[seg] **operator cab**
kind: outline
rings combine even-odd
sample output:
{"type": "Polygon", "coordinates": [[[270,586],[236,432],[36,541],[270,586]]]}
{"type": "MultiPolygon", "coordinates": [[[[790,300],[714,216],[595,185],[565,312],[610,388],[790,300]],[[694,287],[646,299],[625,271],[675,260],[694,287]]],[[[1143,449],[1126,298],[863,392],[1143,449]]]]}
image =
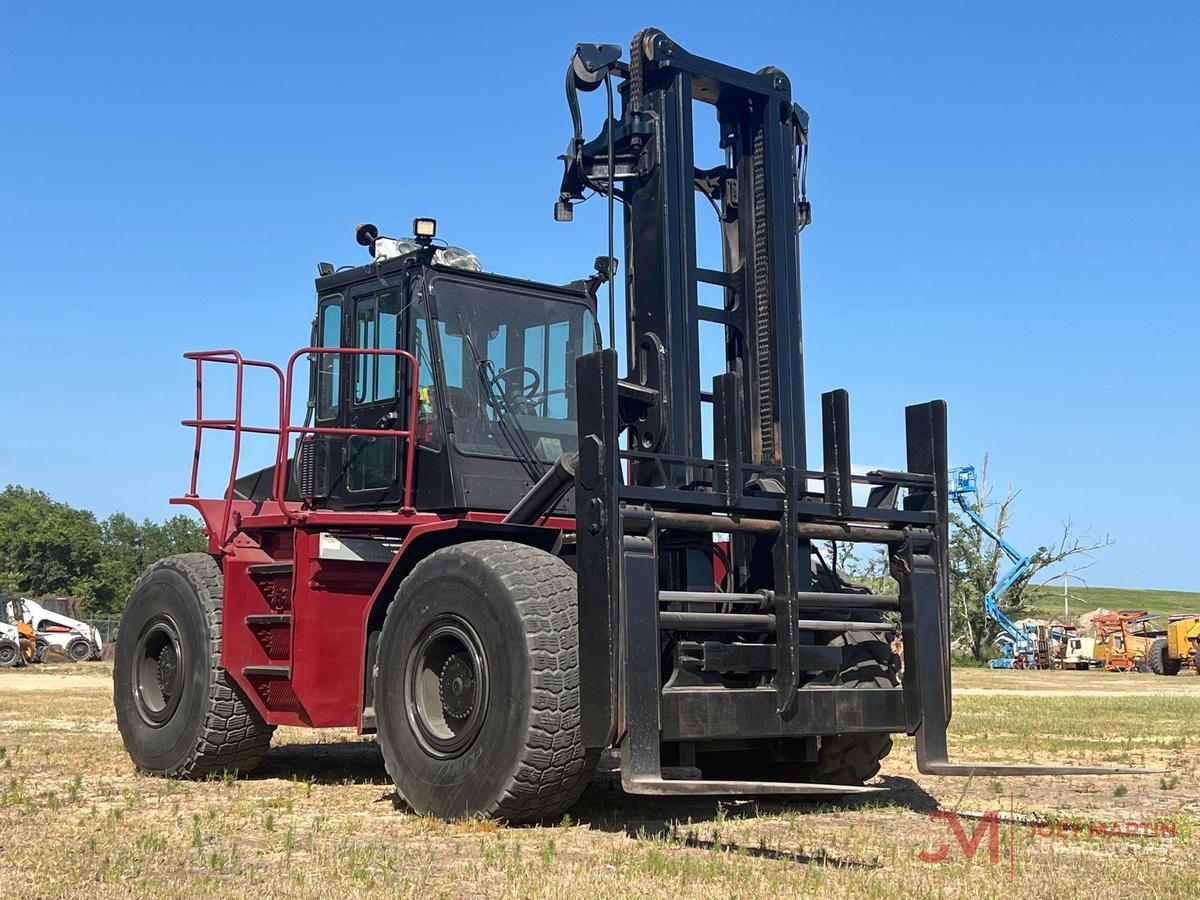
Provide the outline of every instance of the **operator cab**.
{"type": "MultiPolygon", "coordinates": [[[[434,245],[434,220],[416,220],[413,239],[382,238],[373,226],[359,226],[358,239],[373,255],[369,263],[336,271],[328,264],[320,265],[313,346],[380,353],[313,353],[308,416],[318,432],[300,441],[298,459],[292,463],[292,491],[315,507],[339,509],[402,507],[411,481],[411,507],[430,511],[483,510],[507,512],[560,455],[578,450],[575,359],[598,348],[593,281],[557,286],[485,273],[474,256],[456,248],[434,245]],[[368,434],[339,433],[338,429],[373,432],[368,434]]],[[[568,496],[558,510],[570,514],[573,500],[568,496]]]]}

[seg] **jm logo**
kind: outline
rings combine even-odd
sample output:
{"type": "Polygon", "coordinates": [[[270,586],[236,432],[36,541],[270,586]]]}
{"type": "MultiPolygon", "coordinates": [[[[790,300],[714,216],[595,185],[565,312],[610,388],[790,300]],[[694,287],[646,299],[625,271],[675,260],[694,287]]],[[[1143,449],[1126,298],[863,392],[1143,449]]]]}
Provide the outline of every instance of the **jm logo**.
{"type": "MultiPolygon", "coordinates": [[[[969,839],[956,811],[938,809],[931,813],[931,822],[944,821],[948,823],[953,835],[966,860],[973,860],[986,836],[989,861],[994,864],[999,861],[999,813],[994,810],[986,812],[975,827],[969,839]]],[[[951,853],[951,844],[947,842],[940,845],[936,850],[919,852],[920,861],[934,864],[944,862],[951,853]]]]}

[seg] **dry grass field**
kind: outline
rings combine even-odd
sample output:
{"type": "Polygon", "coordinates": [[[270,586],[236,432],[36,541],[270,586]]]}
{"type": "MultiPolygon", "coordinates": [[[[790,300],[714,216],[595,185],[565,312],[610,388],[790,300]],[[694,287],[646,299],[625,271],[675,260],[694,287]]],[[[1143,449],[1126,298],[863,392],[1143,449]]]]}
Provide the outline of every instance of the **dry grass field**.
{"type": "Polygon", "coordinates": [[[1130,764],[1168,767],[1168,776],[936,780],[916,774],[910,740],[900,739],[878,782],[888,791],[850,804],[647,800],[624,796],[602,777],[562,822],[516,829],[481,820],[450,824],[398,810],[374,744],[349,733],[280,729],[262,770],[245,779],[187,783],[139,777],[122,751],[110,703],[112,670],[102,663],[0,672],[0,800],[5,824],[0,841],[0,883],[9,897],[353,896],[357,895],[766,897],[773,896],[1132,897],[1200,896],[1200,782],[1200,678],[1092,673],[1027,673],[957,670],[952,750],[959,759],[1130,764]],[[974,857],[968,860],[943,811],[957,811],[964,839],[980,838],[974,857]],[[926,862],[920,857],[946,844],[944,862],[926,862]],[[997,811],[995,862],[989,811],[997,811]],[[1139,835],[1113,834],[1113,822],[1139,835]]]}

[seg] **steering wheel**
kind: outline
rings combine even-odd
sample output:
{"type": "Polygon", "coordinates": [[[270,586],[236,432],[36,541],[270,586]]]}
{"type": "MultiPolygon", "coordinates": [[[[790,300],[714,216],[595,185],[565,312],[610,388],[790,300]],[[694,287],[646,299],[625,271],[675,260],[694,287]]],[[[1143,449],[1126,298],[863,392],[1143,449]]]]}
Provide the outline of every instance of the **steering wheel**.
{"type": "Polygon", "coordinates": [[[528,405],[537,394],[541,386],[541,376],[537,370],[529,366],[513,366],[499,371],[494,378],[498,381],[503,379],[505,383],[504,391],[506,399],[518,405],[528,405]],[[520,375],[520,381],[510,381],[512,377],[520,375]],[[532,382],[528,384],[526,376],[531,376],[532,382]]]}

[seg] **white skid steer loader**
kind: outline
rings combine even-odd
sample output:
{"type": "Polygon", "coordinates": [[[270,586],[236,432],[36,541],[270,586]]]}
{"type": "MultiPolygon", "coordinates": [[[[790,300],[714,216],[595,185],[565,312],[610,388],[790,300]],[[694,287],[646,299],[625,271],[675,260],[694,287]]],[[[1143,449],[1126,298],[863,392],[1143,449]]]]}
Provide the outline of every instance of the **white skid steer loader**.
{"type": "MultiPolygon", "coordinates": [[[[79,662],[101,658],[102,642],[98,629],[74,618],[47,609],[36,602],[24,598],[8,597],[1,604],[4,608],[0,613],[0,618],[14,625],[19,622],[28,623],[36,632],[40,644],[44,641],[47,648],[57,649],[74,662],[79,662]]],[[[4,654],[0,652],[0,660],[4,654]]]]}
{"type": "Polygon", "coordinates": [[[25,662],[20,647],[20,636],[16,626],[0,619],[0,668],[18,667],[25,662]]]}

